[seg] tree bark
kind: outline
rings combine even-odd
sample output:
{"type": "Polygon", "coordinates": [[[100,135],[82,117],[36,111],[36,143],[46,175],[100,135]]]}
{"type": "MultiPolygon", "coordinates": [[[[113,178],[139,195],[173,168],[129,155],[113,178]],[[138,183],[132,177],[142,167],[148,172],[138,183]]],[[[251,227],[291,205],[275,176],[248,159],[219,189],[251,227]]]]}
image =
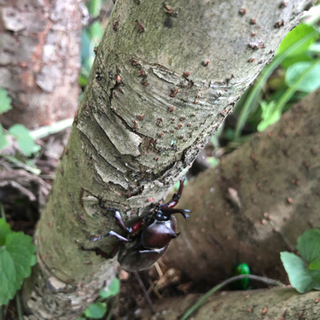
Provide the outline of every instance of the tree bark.
{"type": "Polygon", "coordinates": [[[165,260],[169,265],[183,270],[189,278],[195,281],[204,280],[208,283],[215,284],[230,276],[234,262],[246,262],[251,268],[253,273],[279,278],[284,282],[287,278],[280,260],[280,252],[294,249],[298,236],[311,227],[320,227],[320,222],[318,209],[320,205],[320,190],[319,186],[320,170],[319,164],[320,156],[320,89],[305,98],[292,108],[276,123],[263,132],[255,135],[237,150],[223,158],[219,166],[206,171],[190,182],[185,189],[180,205],[193,210],[189,223],[180,223],[181,235],[172,244],[166,254],[165,260]],[[287,245],[291,243],[293,248],[287,245]]]}
{"type": "Polygon", "coordinates": [[[16,123],[21,123],[32,129],[64,119],[73,117],[78,105],[79,86],[77,81],[80,68],[80,53],[81,21],[82,15],[80,2],[75,0],[37,1],[16,0],[11,2],[2,1],[0,5],[0,87],[6,89],[12,99],[13,109],[1,116],[1,124],[7,128],[16,123]]]}
{"type": "Polygon", "coordinates": [[[96,297],[103,284],[108,285],[114,276],[116,262],[114,258],[106,260],[93,252],[81,250],[99,246],[105,253],[110,253],[115,244],[115,239],[105,239],[97,243],[89,241],[93,234],[101,235],[116,227],[114,218],[99,206],[99,200],[107,207],[116,208],[123,214],[125,220],[147,214],[151,203],[162,199],[170,186],[184,174],[208,139],[216,130],[244,91],[266,63],[285,35],[298,21],[298,16],[311,1],[291,1],[286,8],[280,8],[276,2],[254,1],[247,2],[246,15],[239,14],[243,2],[237,1],[230,4],[224,1],[205,2],[191,1],[176,1],[173,9],[155,0],[137,2],[125,0],[117,1],[102,41],[97,50],[97,54],[88,83],[71,135],[60,164],[49,200],[40,220],[35,238],[38,249],[38,268],[29,289],[26,285],[25,303],[38,319],[75,319],[96,297]],[[257,32],[256,45],[251,46],[253,30],[257,32]]]}

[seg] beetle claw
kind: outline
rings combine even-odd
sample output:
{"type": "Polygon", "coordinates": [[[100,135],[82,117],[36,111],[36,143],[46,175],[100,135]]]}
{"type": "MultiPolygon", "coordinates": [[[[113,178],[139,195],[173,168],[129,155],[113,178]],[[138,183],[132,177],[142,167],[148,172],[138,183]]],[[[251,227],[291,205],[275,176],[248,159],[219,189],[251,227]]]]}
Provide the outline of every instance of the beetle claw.
{"type": "Polygon", "coordinates": [[[94,235],[90,238],[90,241],[95,242],[100,240],[106,237],[107,235],[108,237],[108,233],[102,236],[98,236],[94,235]]]}
{"type": "Polygon", "coordinates": [[[189,217],[188,213],[191,213],[191,210],[185,209],[181,209],[183,210],[179,213],[181,213],[185,219],[186,221],[189,217]]]}

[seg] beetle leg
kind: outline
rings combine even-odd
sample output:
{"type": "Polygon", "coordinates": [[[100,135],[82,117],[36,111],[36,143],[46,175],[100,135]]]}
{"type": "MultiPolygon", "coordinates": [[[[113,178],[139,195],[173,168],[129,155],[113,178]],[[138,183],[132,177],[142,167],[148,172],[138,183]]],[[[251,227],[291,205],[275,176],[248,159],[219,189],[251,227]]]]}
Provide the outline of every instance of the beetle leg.
{"type": "Polygon", "coordinates": [[[122,244],[123,243],[118,243],[116,247],[114,248],[110,254],[111,257],[114,257],[119,250],[122,244]]]}
{"type": "Polygon", "coordinates": [[[115,255],[119,250],[122,244],[123,243],[119,243],[111,252],[112,253],[108,254],[100,249],[101,248],[91,248],[93,249],[86,248],[83,246],[81,246],[81,250],[86,251],[92,251],[106,259],[109,259],[114,257],[115,255]]]}
{"type": "Polygon", "coordinates": [[[120,235],[112,230],[110,231],[104,235],[100,236],[101,237],[95,236],[89,241],[93,241],[95,242],[101,240],[106,237],[110,237],[114,236],[120,241],[124,242],[128,242],[132,241],[120,235]]]}
{"type": "Polygon", "coordinates": [[[127,233],[132,233],[132,228],[127,227],[122,219],[120,212],[117,210],[115,210],[114,213],[115,213],[114,217],[115,217],[119,225],[123,230],[129,232],[127,233]]]}
{"type": "Polygon", "coordinates": [[[165,247],[158,249],[157,248],[149,249],[142,250],[142,249],[138,251],[141,254],[146,253],[144,254],[154,253],[158,253],[159,255],[163,253],[165,247]]]}
{"type": "Polygon", "coordinates": [[[101,197],[100,199],[99,197],[99,206],[103,209],[108,211],[112,211],[114,212],[114,216],[117,221],[118,224],[123,230],[129,232],[127,233],[132,233],[132,228],[127,227],[122,219],[120,212],[116,209],[103,206],[101,197]]]}
{"type": "MultiPolygon", "coordinates": [[[[81,246],[81,250],[86,251],[94,251],[96,254],[101,256],[106,259],[112,258],[114,256],[109,255],[103,251],[99,248],[88,249],[83,247],[84,246],[81,246]]],[[[119,249],[117,246],[117,250],[119,249]]]]}
{"type": "Polygon", "coordinates": [[[107,235],[110,237],[115,236],[119,241],[126,242],[130,242],[131,240],[132,239],[128,239],[118,234],[112,230],[110,231],[109,231],[107,235]]]}
{"type": "Polygon", "coordinates": [[[95,242],[100,240],[106,237],[108,234],[106,234],[104,235],[99,237],[95,235],[90,239],[90,241],[95,242]]]}
{"type": "Polygon", "coordinates": [[[180,181],[180,185],[177,193],[174,194],[172,198],[168,203],[164,203],[160,204],[160,209],[166,216],[170,216],[171,214],[178,213],[182,214],[186,221],[189,216],[188,213],[191,213],[191,211],[187,209],[173,209],[177,204],[182,194],[184,185],[185,177],[182,177],[180,181]]]}
{"type": "Polygon", "coordinates": [[[177,193],[174,194],[172,198],[166,205],[170,208],[172,208],[176,206],[182,194],[184,185],[185,177],[182,177],[180,180],[180,185],[177,193]]]}

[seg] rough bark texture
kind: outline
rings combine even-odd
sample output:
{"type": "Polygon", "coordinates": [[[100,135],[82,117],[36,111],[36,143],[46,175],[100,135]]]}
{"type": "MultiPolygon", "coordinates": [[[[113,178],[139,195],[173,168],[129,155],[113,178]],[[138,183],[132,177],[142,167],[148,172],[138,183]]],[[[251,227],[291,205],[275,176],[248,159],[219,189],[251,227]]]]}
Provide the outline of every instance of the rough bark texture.
{"type": "Polygon", "coordinates": [[[298,236],[311,227],[320,227],[319,213],[320,201],[320,188],[319,184],[320,174],[320,89],[298,103],[275,124],[263,132],[254,136],[237,150],[222,159],[219,166],[206,171],[193,180],[185,189],[180,205],[194,211],[187,223],[180,222],[181,236],[172,243],[165,257],[169,264],[183,270],[192,279],[215,283],[224,279],[231,274],[231,269],[235,261],[248,263],[254,274],[269,275],[274,278],[277,274],[284,280],[284,270],[280,263],[280,252],[290,250],[286,242],[288,240],[295,246],[298,236]]]}
{"type": "Polygon", "coordinates": [[[172,12],[160,2],[155,0],[133,1],[117,1],[102,41],[97,50],[97,54],[90,78],[67,146],[59,167],[48,204],[41,218],[35,239],[38,247],[39,270],[34,276],[34,285],[29,288],[30,298],[25,295],[28,307],[39,319],[74,319],[93,301],[104,282],[109,282],[115,274],[115,259],[106,260],[92,252],[85,251],[81,248],[92,248],[97,245],[107,253],[114,247],[115,240],[104,239],[97,244],[89,241],[92,234],[101,235],[113,228],[120,230],[115,225],[113,215],[100,208],[99,199],[108,207],[119,209],[126,220],[130,216],[136,217],[147,212],[151,201],[158,201],[163,198],[168,188],[184,174],[207,140],[216,130],[242,93],[272,56],[270,52],[276,49],[285,35],[298,21],[298,17],[309,1],[291,1],[286,8],[280,8],[277,2],[255,1],[247,2],[245,15],[238,14],[243,2],[231,1],[176,1],[172,12]],[[251,31],[257,31],[257,36],[252,38],[251,31]]]}
{"type": "Polygon", "coordinates": [[[53,0],[49,1],[31,0],[3,1],[0,4],[0,87],[6,89],[12,99],[13,109],[1,116],[1,122],[6,128],[15,123],[23,123],[30,129],[49,124],[65,118],[72,118],[78,106],[78,99],[79,89],[77,80],[80,67],[80,52],[81,22],[82,14],[79,0],[53,0]]]}
{"type": "MultiPolygon", "coordinates": [[[[234,292],[220,292],[210,298],[198,311],[194,313],[190,320],[223,320],[227,319],[238,320],[282,320],[280,319],[291,320],[303,319],[308,320],[318,320],[320,311],[319,296],[319,292],[312,292],[303,295],[290,288],[275,288],[268,290],[261,290],[234,292]]],[[[140,319],[143,320],[155,319],[160,320],[176,320],[201,297],[199,296],[190,295],[186,297],[178,297],[170,299],[162,299],[155,305],[156,315],[152,316],[147,308],[143,312],[140,319]]]]}

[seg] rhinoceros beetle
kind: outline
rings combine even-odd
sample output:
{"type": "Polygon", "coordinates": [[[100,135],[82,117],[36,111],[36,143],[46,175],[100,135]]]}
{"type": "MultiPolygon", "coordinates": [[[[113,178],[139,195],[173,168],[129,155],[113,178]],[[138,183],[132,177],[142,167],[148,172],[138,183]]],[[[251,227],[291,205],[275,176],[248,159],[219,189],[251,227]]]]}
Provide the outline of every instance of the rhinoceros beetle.
{"type": "MultiPolygon", "coordinates": [[[[103,209],[114,212],[115,219],[120,227],[129,235],[127,238],[120,235],[112,230],[100,237],[94,236],[90,241],[98,241],[108,236],[117,238],[120,242],[118,246],[112,251],[111,256],[114,256],[119,250],[118,259],[121,266],[128,271],[137,271],[146,269],[150,267],[161,257],[168,247],[171,240],[179,235],[176,231],[177,222],[173,214],[178,213],[182,214],[186,220],[189,216],[190,210],[184,209],[174,209],[180,198],[183,190],[184,182],[184,177],[180,181],[179,190],[168,203],[161,202],[154,206],[151,215],[138,221],[131,227],[127,227],[123,221],[119,210],[104,207],[100,204],[103,209]]],[[[87,250],[92,250],[105,257],[109,257],[100,249],[84,249],[87,250]]]]}

